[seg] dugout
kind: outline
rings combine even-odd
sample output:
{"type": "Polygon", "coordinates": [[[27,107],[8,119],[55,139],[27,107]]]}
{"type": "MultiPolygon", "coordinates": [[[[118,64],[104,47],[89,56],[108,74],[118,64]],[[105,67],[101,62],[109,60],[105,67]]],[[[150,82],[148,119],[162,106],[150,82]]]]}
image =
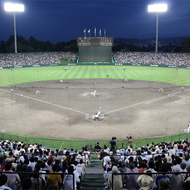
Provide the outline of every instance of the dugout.
{"type": "Polygon", "coordinates": [[[79,50],[79,54],[78,63],[93,62],[104,62],[111,63],[112,61],[112,55],[113,37],[78,37],[77,40],[77,45],[79,50]]]}

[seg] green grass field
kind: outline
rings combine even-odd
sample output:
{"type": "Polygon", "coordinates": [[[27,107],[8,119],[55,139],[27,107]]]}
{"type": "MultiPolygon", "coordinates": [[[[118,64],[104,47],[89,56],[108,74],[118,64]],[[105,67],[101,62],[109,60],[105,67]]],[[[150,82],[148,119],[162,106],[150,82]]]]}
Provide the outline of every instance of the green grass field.
{"type": "Polygon", "coordinates": [[[65,66],[55,67],[41,67],[17,69],[13,69],[12,71],[8,70],[0,70],[0,87],[24,83],[53,80],[68,79],[77,79],[84,78],[82,79],[97,78],[107,78],[106,75],[107,71],[109,74],[109,79],[124,79],[126,78],[130,80],[141,80],[159,82],[175,84],[186,86],[190,86],[190,70],[184,69],[180,69],[178,70],[169,68],[151,67],[146,67],[124,66],[65,66]],[[64,69],[67,68],[66,72],[64,69]],[[122,69],[126,68],[125,71],[122,69]]]}
{"type": "MultiPolygon", "coordinates": [[[[103,78],[107,78],[107,73],[109,73],[109,79],[118,79],[139,80],[159,82],[174,84],[185,86],[190,86],[190,70],[186,69],[178,69],[180,70],[170,68],[131,66],[56,66],[52,67],[34,67],[30,68],[14,69],[11,71],[8,69],[0,70],[0,87],[25,83],[43,81],[53,80],[68,79],[76,79],[103,78]],[[124,67],[126,70],[124,71],[124,67]]],[[[9,133],[5,134],[1,133],[0,136],[2,138],[11,139],[19,141],[24,141],[32,143],[38,142],[48,147],[61,148],[59,147],[76,148],[80,149],[83,146],[88,144],[94,146],[95,142],[87,141],[69,141],[58,139],[53,139],[53,140],[31,136],[22,136],[18,134],[9,133]]],[[[142,146],[153,141],[159,142],[164,141],[170,141],[184,139],[189,137],[189,134],[183,134],[185,133],[162,137],[147,139],[139,139],[134,141],[134,146],[142,146]]],[[[118,148],[122,148],[122,142],[125,148],[126,146],[126,141],[119,141],[118,144],[118,148]]],[[[109,147],[109,142],[103,141],[102,140],[101,145],[107,144],[109,147]]]]}

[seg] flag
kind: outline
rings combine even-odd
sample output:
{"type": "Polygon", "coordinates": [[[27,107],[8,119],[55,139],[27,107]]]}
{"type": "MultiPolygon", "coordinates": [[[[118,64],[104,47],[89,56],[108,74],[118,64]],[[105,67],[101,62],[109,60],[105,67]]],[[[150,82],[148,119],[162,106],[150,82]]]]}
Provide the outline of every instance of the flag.
{"type": "Polygon", "coordinates": [[[86,29],[84,29],[83,33],[87,32],[86,31],[86,29]]]}
{"type": "Polygon", "coordinates": [[[101,28],[99,32],[100,38],[101,36],[101,28]]]}
{"type": "Polygon", "coordinates": [[[95,38],[96,36],[96,26],[94,30],[95,38]]]}
{"type": "Polygon", "coordinates": [[[90,33],[90,29],[89,28],[88,33],[90,33]]]}

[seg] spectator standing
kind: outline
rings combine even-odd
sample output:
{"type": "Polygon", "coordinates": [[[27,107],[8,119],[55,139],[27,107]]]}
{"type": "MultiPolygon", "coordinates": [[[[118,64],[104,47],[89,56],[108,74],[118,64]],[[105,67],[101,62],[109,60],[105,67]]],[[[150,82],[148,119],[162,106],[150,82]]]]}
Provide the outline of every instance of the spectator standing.
{"type": "Polygon", "coordinates": [[[133,140],[131,136],[130,135],[128,142],[128,143],[131,149],[132,147],[133,149],[133,140]]]}
{"type": "Polygon", "coordinates": [[[112,137],[112,141],[111,139],[110,144],[111,146],[110,151],[113,151],[114,155],[115,153],[116,141],[115,142],[116,137],[112,137]]]}

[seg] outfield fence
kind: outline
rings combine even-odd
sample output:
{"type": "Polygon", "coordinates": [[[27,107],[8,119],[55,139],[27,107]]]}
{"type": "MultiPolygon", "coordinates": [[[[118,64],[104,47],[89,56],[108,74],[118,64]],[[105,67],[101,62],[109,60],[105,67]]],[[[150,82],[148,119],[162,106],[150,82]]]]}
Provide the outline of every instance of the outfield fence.
{"type": "MultiPolygon", "coordinates": [[[[71,149],[71,148],[80,150],[84,147],[86,146],[89,150],[94,150],[94,147],[98,141],[102,147],[105,145],[110,148],[110,141],[106,140],[97,140],[97,141],[93,140],[84,140],[86,141],[80,140],[67,140],[59,139],[47,138],[28,136],[6,133],[0,133],[0,137],[4,140],[10,140],[20,142],[24,142],[32,144],[36,143],[41,144],[47,148],[60,149],[71,149]]],[[[133,148],[145,146],[148,144],[152,144],[153,141],[155,145],[161,142],[170,142],[179,141],[187,139],[190,139],[190,134],[188,133],[181,133],[179,134],[170,135],[158,137],[145,138],[139,139],[133,139],[133,148]]],[[[125,149],[129,146],[127,138],[125,139],[127,140],[116,140],[117,149],[125,149]]]]}
{"type": "Polygon", "coordinates": [[[27,65],[23,65],[5,66],[0,67],[0,69],[8,69],[15,68],[13,69],[23,68],[38,67],[61,66],[77,66],[84,65],[82,66],[95,65],[93,66],[102,65],[107,65],[124,66],[138,66],[155,67],[159,67],[175,68],[179,68],[190,69],[190,66],[185,66],[187,65],[182,66],[176,65],[164,65],[148,64],[131,63],[122,63],[106,62],[90,62],[78,63],[64,62],[66,63],[62,63],[42,64],[27,65]]]}

